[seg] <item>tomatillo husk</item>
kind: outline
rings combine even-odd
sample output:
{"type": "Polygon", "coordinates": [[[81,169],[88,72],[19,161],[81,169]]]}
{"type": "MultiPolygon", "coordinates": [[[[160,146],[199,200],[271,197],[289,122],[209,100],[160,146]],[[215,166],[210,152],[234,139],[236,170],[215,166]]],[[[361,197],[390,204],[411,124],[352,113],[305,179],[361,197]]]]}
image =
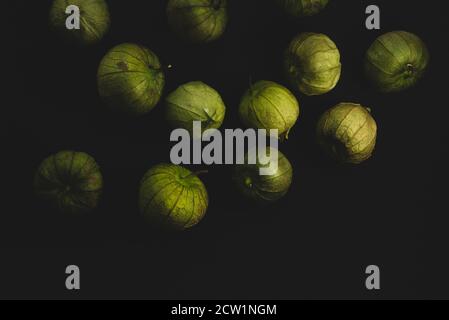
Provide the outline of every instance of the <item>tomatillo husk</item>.
{"type": "Polygon", "coordinates": [[[329,0],[276,0],[278,4],[282,6],[287,13],[295,17],[299,17],[310,16],[314,15],[322,11],[328,4],[329,0]]]}
{"type": "Polygon", "coordinates": [[[226,112],[226,107],[219,93],[214,89],[202,82],[196,81],[190,82],[179,87],[166,98],[166,118],[172,128],[182,128],[187,130],[193,135],[193,122],[197,121],[201,122],[202,133],[209,129],[216,129],[220,128],[224,120],[226,112]]]}
{"type": "Polygon", "coordinates": [[[94,159],[89,155],[83,152],[67,151],[63,151],[49,157],[43,161],[39,167],[35,176],[34,183],[35,191],[38,197],[50,203],[61,212],[78,214],[93,211],[97,206],[102,192],[103,184],[103,179],[98,165],[94,159]]]}
{"type": "Polygon", "coordinates": [[[50,26],[61,38],[70,43],[80,45],[89,45],[94,44],[102,40],[105,35],[108,31],[110,27],[110,15],[108,6],[105,0],[54,0],[50,10],[50,26]],[[67,29],[66,22],[69,17],[65,10],[71,5],[75,5],[79,8],[80,18],[80,29],[67,29]]]}
{"type": "Polygon", "coordinates": [[[383,92],[395,92],[407,89],[413,86],[420,80],[427,68],[430,58],[429,52],[424,42],[417,36],[411,33],[403,31],[388,32],[376,39],[367,52],[365,62],[365,68],[367,76],[378,89],[383,92]]]}
{"type": "MultiPolygon", "coordinates": [[[[263,167],[268,168],[270,163],[262,165],[258,156],[256,164],[249,164],[248,160],[250,156],[246,155],[244,165],[236,165],[233,176],[234,183],[240,192],[246,197],[258,203],[271,203],[279,200],[287,194],[290,188],[293,178],[293,169],[288,159],[278,150],[278,160],[277,167],[273,167],[269,175],[261,175],[260,168],[263,167]]],[[[267,156],[271,155],[272,149],[267,149],[267,156]]]]}
{"type": "Polygon", "coordinates": [[[291,130],[296,123],[300,113],[299,103],[295,96],[286,88],[274,82],[268,81],[260,81],[251,86],[242,99],[239,109],[240,120],[249,128],[262,129],[268,130],[273,129],[277,129],[281,139],[287,138],[291,130]]]}
{"type": "Polygon", "coordinates": [[[140,189],[139,204],[141,212],[147,221],[155,226],[165,229],[180,230],[188,229],[196,225],[202,220],[206,213],[208,206],[208,194],[204,185],[196,174],[180,166],[169,164],[160,164],[150,169],[142,179],[140,189]]]}
{"type": "Polygon", "coordinates": [[[159,60],[155,53],[144,47],[136,44],[126,43],[112,48],[104,57],[99,66],[97,78],[99,93],[101,97],[110,108],[123,114],[136,115],[142,115],[151,111],[159,103],[165,84],[165,77],[159,60]]]}
{"type": "Polygon", "coordinates": [[[167,7],[167,13],[169,24],[176,34],[183,39],[193,43],[207,43],[219,39],[225,31],[228,19],[227,6],[227,0],[169,0],[167,7]]]}
{"type": "Polygon", "coordinates": [[[376,145],[377,133],[377,124],[371,114],[371,110],[359,104],[351,103],[341,103],[325,112],[320,119],[317,126],[317,133],[318,141],[325,152],[340,163],[359,164],[370,158],[374,151],[376,145]]]}
{"type": "Polygon", "coordinates": [[[285,54],[285,71],[293,87],[303,93],[310,96],[321,95],[330,92],[337,84],[340,78],[342,67],[340,61],[340,53],[335,43],[327,36],[323,34],[309,33],[302,33],[293,40],[290,45],[285,54]]]}

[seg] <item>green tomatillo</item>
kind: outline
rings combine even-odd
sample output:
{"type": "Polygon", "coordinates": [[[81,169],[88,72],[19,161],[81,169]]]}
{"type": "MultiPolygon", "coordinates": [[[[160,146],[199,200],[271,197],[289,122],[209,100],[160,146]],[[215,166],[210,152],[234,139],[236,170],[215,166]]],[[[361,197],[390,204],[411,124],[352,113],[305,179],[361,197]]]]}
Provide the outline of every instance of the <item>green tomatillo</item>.
{"type": "Polygon", "coordinates": [[[202,132],[210,129],[216,129],[220,128],[225,118],[226,108],[224,103],[219,93],[214,89],[202,82],[196,81],[190,82],[179,87],[166,98],[166,119],[173,128],[182,128],[187,130],[193,135],[193,121],[201,121],[202,132]]]}
{"type": "Polygon", "coordinates": [[[415,85],[425,72],[429,62],[429,52],[423,41],[417,36],[411,33],[403,31],[388,32],[376,39],[367,52],[365,62],[365,68],[367,76],[378,89],[383,92],[397,92],[411,87],[415,85]]]}
{"type": "Polygon", "coordinates": [[[54,0],[50,10],[50,27],[65,40],[70,43],[81,45],[88,45],[97,43],[103,38],[110,28],[110,16],[108,6],[105,0],[54,0]],[[67,9],[71,9],[70,6],[76,6],[79,10],[79,28],[68,28],[66,22],[70,18],[67,9]]]}
{"type": "Polygon", "coordinates": [[[376,145],[377,133],[377,125],[371,114],[371,110],[359,104],[349,103],[341,103],[325,112],[320,119],[317,126],[317,135],[318,141],[325,152],[340,163],[359,164],[363,162],[371,157],[376,145]]]}
{"type": "Polygon", "coordinates": [[[327,36],[323,34],[309,33],[302,33],[295,38],[290,44],[285,54],[285,69],[287,76],[294,88],[307,95],[312,96],[324,94],[335,88],[340,78],[341,72],[340,53],[335,43],[327,36]]]}
{"type": "Polygon", "coordinates": [[[102,98],[110,108],[125,114],[136,115],[140,115],[145,114],[152,110],[158,103],[161,97],[165,83],[165,77],[159,60],[155,53],[144,47],[136,44],[126,43],[112,48],[104,57],[99,66],[97,78],[99,93],[102,98]]]}
{"type": "MultiPolygon", "coordinates": [[[[293,177],[293,169],[288,159],[280,151],[276,150],[278,155],[276,165],[270,161],[265,162],[261,161],[258,155],[256,164],[249,164],[249,157],[247,153],[244,165],[236,165],[233,176],[234,183],[240,192],[246,197],[259,203],[270,203],[279,200],[286,195],[291,185],[293,177]],[[269,175],[262,175],[260,169],[262,168],[269,168],[269,175]]],[[[267,157],[270,157],[273,151],[273,148],[267,148],[267,157]]]]}
{"type": "Polygon", "coordinates": [[[140,209],[146,220],[154,225],[165,229],[180,230],[184,230],[192,227],[196,225],[202,220],[206,213],[208,206],[208,193],[203,183],[198,177],[197,173],[194,173],[180,166],[169,164],[161,164],[152,168],[146,173],[141,182],[140,190],[139,203],[140,209]]]}
{"type": "Polygon", "coordinates": [[[286,12],[295,17],[311,16],[316,14],[323,10],[328,4],[329,0],[276,0],[284,9],[286,12]]]}
{"type": "Polygon", "coordinates": [[[168,0],[167,13],[169,24],[176,34],[187,41],[194,43],[204,43],[216,40],[222,36],[226,28],[228,18],[227,7],[227,0],[168,0]]]}
{"type": "Polygon", "coordinates": [[[34,183],[35,191],[39,198],[44,199],[62,212],[78,214],[92,211],[97,207],[103,186],[103,179],[98,165],[94,159],[86,153],[70,151],[63,151],[46,158],[39,167],[35,176],[34,183]]]}
{"type": "Polygon", "coordinates": [[[260,81],[250,87],[250,88],[245,94],[240,104],[239,111],[240,118],[244,125],[250,128],[270,130],[271,129],[277,129],[281,139],[288,138],[289,132],[297,122],[300,112],[299,104],[295,96],[286,88],[274,82],[268,81],[260,81]]]}

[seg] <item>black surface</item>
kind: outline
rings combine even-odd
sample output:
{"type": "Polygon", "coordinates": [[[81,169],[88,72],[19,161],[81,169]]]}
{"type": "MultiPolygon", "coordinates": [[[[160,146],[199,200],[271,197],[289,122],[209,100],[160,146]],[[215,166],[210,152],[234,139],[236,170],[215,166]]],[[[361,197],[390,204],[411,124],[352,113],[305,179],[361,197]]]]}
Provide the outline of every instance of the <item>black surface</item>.
{"type": "Polygon", "coordinates": [[[230,19],[226,34],[220,41],[201,46],[183,45],[172,36],[165,19],[164,0],[110,1],[113,29],[100,45],[79,49],[64,46],[47,30],[47,18],[50,1],[27,1],[5,4],[6,19],[3,76],[6,99],[2,105],[3,166],[4,204],[0,217],[0,297],[75,298],[285,298],[449,298],[447,181],[448,177],[448,67],[447,14],[445,1],[332,1],[323,14],[299,21],[289,20],[268,1],[252,0],[229,1],[230,19]],[[338,45],[342,53],[343,75],[336,89],[327,95],[316,97],[298,96],[303,113],[289,140],[280,147],[294,165],[294,183],[287,197],[275,205],[265,208],[254,207],[235,192],[229,179],[230,167],[213,167],[203,179],[210,194],[210,208],[204,221],[191,231],[175,235],[154,234],[140,220],[137,205],[137,190],[140,178],[154,164],[169,161],[169,130],[164,121],[162,103],[148,116],[137,119],[126,119],[112,115],[103,108],[96,91],[96,72],[99,61],[109,48],[123,42],[138,42],[155,51],[165,65],[171,64],[175,67],[167,73],[166,93],[187,81],[202,80],[221,92],[228,109],[224,128],[240,127],[237,114],[238,103],[249,82],[265,79],[286,84],[282,72],[283,51],[294,36],[301,31],[326,32],[338,45]],[[75,219],[54,213],[34,199],[32,188],[33,174],[43,158],[62,149],[73,149],[88,152],[98,160],[105,178],[105,192],[100,209],[89,217],[75,219]],[[432,57],[429,71],[417,87],[399,94],[381,95],[368,86],[362,72],[363,53],[380,33],[400,29],[416,33],[427,43],[432,57]],[[323,111],[342,101],[358,102],[371,107],[379,126],[378,146],[374,158],[358,167],[341,167],[328,160],[314,145],[314,125],[323,111]],[[80,265],[82,274],[82,291],[75,293],[65,291],[65,267],[70,264],[80,265]],[[366,291],[364,269],[371,264],[379,265],[382,272],[382,290],[375,293],[366,291]],[[382,9],[382,31],[365,30],[365,7],[377,3],[382,9]]]}

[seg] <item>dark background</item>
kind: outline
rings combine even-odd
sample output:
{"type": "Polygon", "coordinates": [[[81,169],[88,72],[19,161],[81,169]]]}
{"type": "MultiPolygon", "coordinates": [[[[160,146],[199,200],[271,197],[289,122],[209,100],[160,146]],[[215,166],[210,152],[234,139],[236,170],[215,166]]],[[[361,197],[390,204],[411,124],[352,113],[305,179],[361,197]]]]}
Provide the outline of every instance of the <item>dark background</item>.
{"type": "Polygon", "coordinates": [[[74,48],[64,45],[49,32],[46,22],[51,1],[10,1],[2,4],[4,14],[2,76],[2,160],[3,204],[0,216],[0,298],[201,298],[305,299],[320,298],[449,298],[447,181],[448,177],[448,67],[447,14],[445,1],[333,1],[321,15],[300,20],[290,20],[269,1],[251,0],[229,1],[230,20],[225,36],[215,43],[195,46],[182,44],[169,31],[165,16],[165,0],[111,0],[112,30],[99,45],[87,48],[74,48]],[[217,89],[222,95],[228,109],[224,129],[241,127],[237,115],[238,102],[250,82],[264,79],[286,84],[282,71],[283,51],[294,36],[303,31],[327,33],[337,44],[342,53],[343,74],[337,88],[327,95],[316,97],[298,96],[303,112],[288,141],[280,147],[294,165],[295,177],[290,193],[280,203],[263,208],[252,205],[235,192],[229,177],[232,168],[221,166],[209,168],[210,173],[203,178],[210,195],[208,215],[198,227],[180,234],[156,234],[141,221],[137,206],[137,192],[140,178],[152,165],[169,161],[169,130],[163,119],[163,103],[143,118],[129,119],[108,113],[97,96],[96,73],[100,59],[112,46],[125,42],[137,42],[155,51],[164,65],[172,64],[174,68],[167,73],[166,94],[187,81],[201,80],[217,89]],[[32,182],[36,168],[46,156],[64,149],[82,150],[94,156],[101,166],[105,179],[104,197],[99,210],[90,216],[77,218],[58,215],[33,197],[32,182]],[[400,29],[416,33],[427,43],[432,56],[430,69],[417,87],[402,93],[385,95],[377,93],[367,84],[362,72],[363,56],[371,42],[382,33],[400,29]],[[373,159],[359,166],[339,166],[328,160],[316,147],[314,129],[319,116],[328,108],[342,101],[358,102],[371,107],[379,126],[378,146],[373,159]],[[382,17],[382,31],[368,31],[365,27],[365,8],[370,4],[380,5],[382,17]],[[81,266],[81,292],[65,291],[65,267],[70,264],[81,266]],[[365,268],[372,264],[380,265],[382,291],[368,292],[365,288],[365,268]]]}

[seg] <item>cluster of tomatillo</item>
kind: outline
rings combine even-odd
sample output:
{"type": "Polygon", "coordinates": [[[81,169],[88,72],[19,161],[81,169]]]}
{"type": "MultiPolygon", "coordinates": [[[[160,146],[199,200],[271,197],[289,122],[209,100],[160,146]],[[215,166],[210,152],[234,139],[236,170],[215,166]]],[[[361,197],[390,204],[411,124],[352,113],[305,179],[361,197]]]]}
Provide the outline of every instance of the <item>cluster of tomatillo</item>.
{"type": "MultiPolygon", "coordinates": [[[[340,79],[342,68],[339,48],[327,35],[314,33],[302,33],[293,39],[285,52],[285,72],[289,80],[292,91],[280,84],[270,81],[260,81],[252,85],[243,96],[239,109],[240,118],[245,127],[259,129],[277,129],[282,139],[286,139],[300,116],[300,105],[293,91],[311,96],[324,94],[334,89],[340,79]]],[[[112,109],[125,114],[140,115],[150,112],[161,100],[165,84],[165,74],[158,57],[152,50],[137,44],[126,43],[115,46],[100,61],[97,76],[99,93],[105,104],[112,109]]],[[[140,197],[140,207],[143,214],[151,221],[181,229],[186,229],[198,223],[206,212],[209,200],[206,189],[197,175],[182,167],[167,164],[163,164],[150,169],[141,182],[140,197]]],[[[38,194],[54,203],[63,211],[76,212],[89,211],[96,207],[102,191],[103,181],[99,168],[94,159],[87,154],[70,151],[63,151],[46,159],[41,165],[36,176],[35,183],[38,194]]],[[[421,78],[429,62],[429,53],[423,41],[413,34],[403,31],[395,31],[380,36],[367,51],[365,65],[367,76],[381,92],[391,92],[403,90],[412,86],[421,78]]],[[[323,114],[317,125],[318,142],[330,156],[343,163],[358,164],[370,158],[376,146],[377,126],[370,109],[356,103],[340,103],[323,114]]],[[[182,40],[197,43],[205,43],[216,40],[222,36],[230,19],[228,15],[228,0],[168,0],[167,13],[169,25],[182,40]]],[[[172,127],[192,130],[193,121],[202,121],[202,131],[214,128],[220,128],[225,117],[226,107],[219,93],[203,82],[193,81],[181,86],[165,98],[166,119],[172,127]]],[[[104,0],[70,0],[71,4],[79,6],[81,15],[81,30],[68,30],[65,25],[67,17],[66,11],[67,1],[54,0],[50,15],[51,26],[66,40],[80,44],[90,44],[99,41],[108,31],[110,23],[109,8],[104,0]]],[[[236,166],[234,177],[237,187],[247,196],[261,202],[277,201],[287,193],[293,178],[293,169],[287,158],[280,152],[279,166],[272,176],[259,176],[260,164],[236,166]]],[[[327,6],[329,0],[272,0],[279,3],[291,15],[298,17],[316,14],[327,6]]]]}

